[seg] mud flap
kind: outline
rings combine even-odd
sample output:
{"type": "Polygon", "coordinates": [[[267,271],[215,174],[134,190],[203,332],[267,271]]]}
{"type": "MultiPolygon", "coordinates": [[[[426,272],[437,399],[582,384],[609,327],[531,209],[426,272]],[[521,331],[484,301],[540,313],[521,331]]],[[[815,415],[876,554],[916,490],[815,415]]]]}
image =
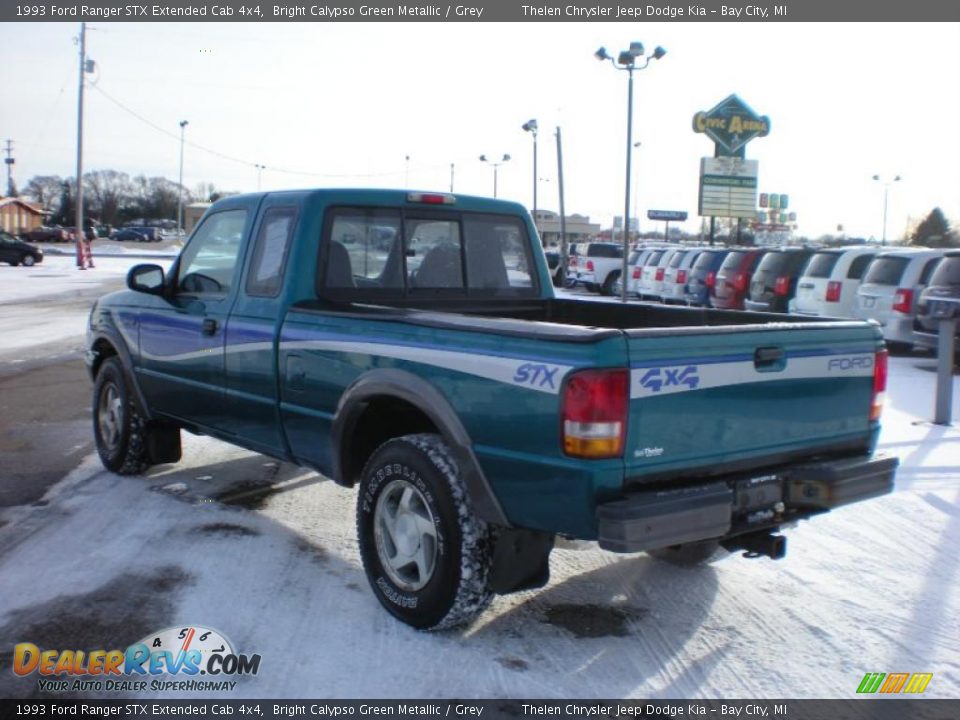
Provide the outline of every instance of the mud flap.
{"type": "Polygon", "coordinates": [[[554,534],[522,529],[498,528],[494,547],[493,560],[489,581],[489,589],[498,594],[505,594],[518,591],[543,587],[549,580],[549,556],[554,544],[554,534]]]}

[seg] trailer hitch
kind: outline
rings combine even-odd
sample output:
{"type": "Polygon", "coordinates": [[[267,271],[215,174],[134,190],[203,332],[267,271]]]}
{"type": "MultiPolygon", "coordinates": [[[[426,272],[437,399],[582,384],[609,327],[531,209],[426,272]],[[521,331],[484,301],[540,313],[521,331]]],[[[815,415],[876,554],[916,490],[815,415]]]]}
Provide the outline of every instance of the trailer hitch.
{"type": "Polygon", "coordinates": [[[782,559],[786,554],[786,537],[763,532],[757,532],[737,536],[721,541],[722,546],[729,551],[743,550],[745,558],[757,558],[765,556],[775,560],[782,559]]]}

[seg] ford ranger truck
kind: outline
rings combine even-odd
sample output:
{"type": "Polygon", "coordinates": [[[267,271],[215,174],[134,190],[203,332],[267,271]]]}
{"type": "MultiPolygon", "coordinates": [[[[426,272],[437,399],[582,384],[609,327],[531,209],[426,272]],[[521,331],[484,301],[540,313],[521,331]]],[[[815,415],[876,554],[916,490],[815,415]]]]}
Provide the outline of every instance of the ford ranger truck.
{"type": "Polygon", "coordinates": [[[897,460],[873,457],[887,375],[887,355],[875,324],[711,309],[602,303],[556,297],[530,215],[518,204],[484,198],[406,191],[321,189],[226,197],[209,208],[171,268],[138,264],[128,272],[127,289],[101,297],[90,312],[87,360],[93,383],[93,426],[97,450],[106,469],[130,475],[180,458],[180,431],[203,434],[307,468],[355,490],[358,547],[373,594],[388,612],[416,628],[445,628],[468,622],[485,608],[494,594],[544,586],[555,536],[592,540],[615,553],[649,552],[681,563],[707,559],[719,545],[753,556],[783,557],[782,526],[891,491],[897,460]]]}

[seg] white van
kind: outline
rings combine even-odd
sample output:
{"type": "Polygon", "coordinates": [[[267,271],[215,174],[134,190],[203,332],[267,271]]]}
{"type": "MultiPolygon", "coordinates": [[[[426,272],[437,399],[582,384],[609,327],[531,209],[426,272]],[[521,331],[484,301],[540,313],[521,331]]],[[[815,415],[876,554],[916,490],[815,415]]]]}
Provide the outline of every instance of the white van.
{"type": "Polygon", "coordinates": [[[685,303],[685,292],[689,274],[694,263],[704,248],[686,248],[675,253],[664,271],[663,281],[660,290],[660,297],[662,302],[667,304],[678,303],[685,303]]]}
{"type": "Polygon", "coordinates": [[[942,250],[905,248],[878,254],[869,264],[857,293],[856,318],[876,320],[881,326],[885,340],[890,344],[906,349],[912,348],[916,341],[914,334],[914,323],[919,295],[929,282],[935,267],[944,254],[942,250]]]}
{"type": "Polygon", "coordinates": [[[818,250],[808,261],[798,281],[796,295],[789,305],[790,314],[852,318],[856,305],[856,295],[864,272],[879,250],[875,247],[857,246],[818,250]]]}

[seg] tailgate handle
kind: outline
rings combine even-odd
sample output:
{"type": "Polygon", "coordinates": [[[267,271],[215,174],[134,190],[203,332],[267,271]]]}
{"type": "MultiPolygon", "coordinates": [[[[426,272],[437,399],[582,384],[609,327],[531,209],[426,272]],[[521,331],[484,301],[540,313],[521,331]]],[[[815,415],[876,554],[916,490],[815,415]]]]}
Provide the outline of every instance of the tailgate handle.
{"type": "Polygon", "coordinates": [[[786,355],[782,347],[771,346],[767,347],[756,348],[754,355],[754,365],[757,370],[765,370],[769,371],[782,370],[785,366],[786,355]]]}

